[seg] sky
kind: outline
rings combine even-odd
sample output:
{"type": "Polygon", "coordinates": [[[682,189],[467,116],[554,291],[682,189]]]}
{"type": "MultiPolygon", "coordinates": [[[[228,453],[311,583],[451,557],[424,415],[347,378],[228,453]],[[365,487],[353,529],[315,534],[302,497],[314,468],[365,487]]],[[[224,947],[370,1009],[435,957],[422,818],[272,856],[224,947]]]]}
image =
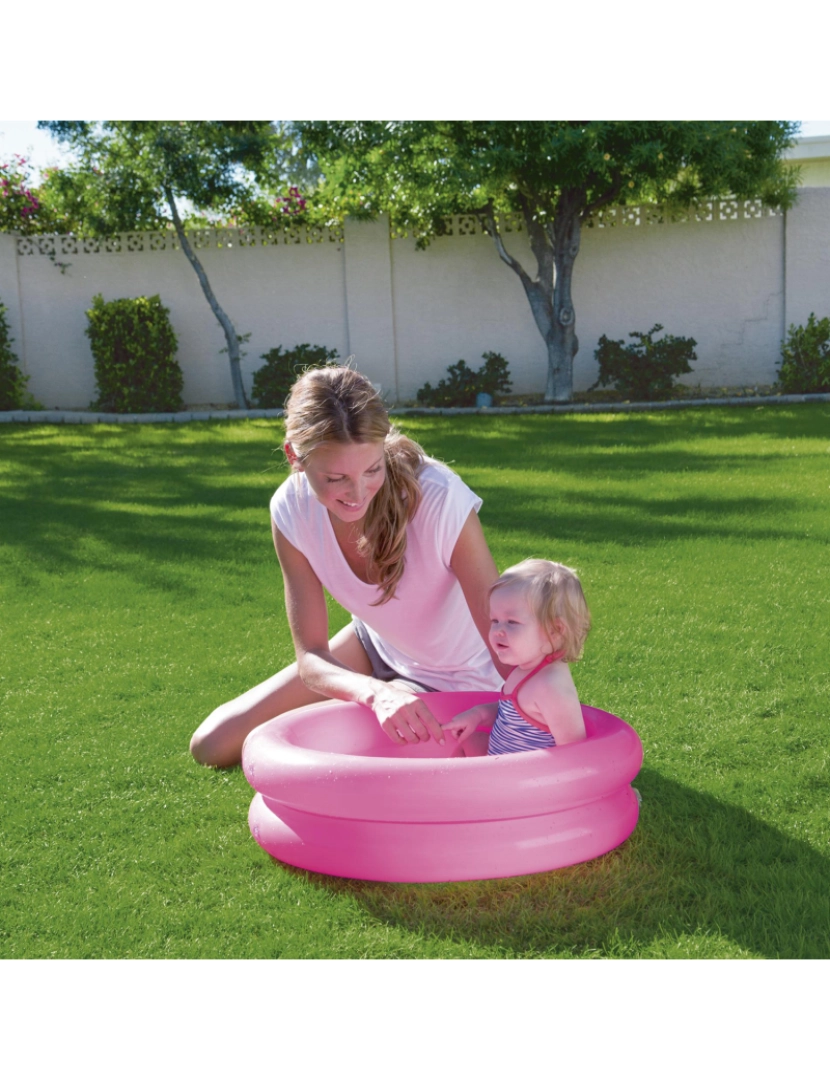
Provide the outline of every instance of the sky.
{"type": "MultiPolygon", "coordinates": [[[[48,166],[65,164],[69,160],[56,141],[48,133],[37,128],[37,121],[8,121],[0,120],[0,164],[10,160],[14,154],[19,154],[29,159],[35,170],[40,170],[48,166]]],[[[830,120],[826,121],[801,121],[801,137],[830,136],[830,120]]],[[[37,182],[36,174],[32,179],[37,182]]]]}

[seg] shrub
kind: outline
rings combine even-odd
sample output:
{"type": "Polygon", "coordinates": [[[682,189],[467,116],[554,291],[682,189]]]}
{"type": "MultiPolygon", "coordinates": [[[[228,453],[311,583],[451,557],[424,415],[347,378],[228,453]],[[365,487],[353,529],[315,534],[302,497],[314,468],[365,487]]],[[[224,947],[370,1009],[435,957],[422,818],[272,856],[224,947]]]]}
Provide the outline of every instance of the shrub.
{"type": "Polygon", "coordinates": [[[28,376],[24,375],[18,366],[19,362],[18,358],[11,348],[11,343],[14,339],[10,336],[8,323],[6,317],[6,307],[0,301],[0,410],[10,410],[19,409],[30,403],[27,400],[28,396],[25,389],[28,381],[28,376]]]}
{"type": "Polygon", "coordinates": [[[830,318],[816,319],[815,314],[811,313],[805,326],[790,325],[788,340],[782,343],[782,360],[778,374],[778,383],[782,390],[793,393],[815,393],[830,392],[830,318]]]}
{"type": "Polygon", "coordinates": [[[602,335],[594,355],[599,365],[599,379],[590,389],[613,382],[619,390],[632,400],[641,401],[662,400],[670,395],[676,376],[691,372],[690,362],[697,359],[694,349],[697,343],[694,339],[666,335],[656,342],[652,337],[663,329],[662,324],[655,324],[648,333],[633,332],[628,335],[638,341],[626,346],[622,340],[613,341],[602,335]]]}
{"type": "Polygon", "coordinates": [[[87,311],[88,325],[86,330],[94,357],[98,397],[91,407],[118,413],[141,412],[174,412],[182,407],[183,375],[175,356],[177,340],[169,320],[169,310],[162,305],[159,296],[118,299],[106,303],[99,293],[94,297],[92,308],[87,311]]]}
{"type": "Polygon", "coordinates": [[[421,404],[431,406],[474,406],[478,393],[486,393],[494,397],[508,392],[512,385],[507,361],[499,354],[494,352],[481,354],[486,363],[477,371],[473,371],[463,359],[448,367],[448,378],[441,379],[435,388],[428,382],[417,391],[417,401],[421,404]]]}
{"type": "Polygon", "coordinates": [[[277,346],[260,357],[267,362],[253,374],[252,398],[260,408],[282,408],[294,382],[306,369],[326,366],[339,357],[336,350],[328,350],[321,346],[306,343],[297,345],[291,350],[283,351],[282,346],[277,346]]]}
{"type": "Polygon", "coordinates": [[[26,159],[15,153],[15,163],[7,162],[0,164],[0,230],[20,233],[25,235],[39,230],[36,219],[41,208],[39,200],[29,186],[31,166],[26,159]]]}

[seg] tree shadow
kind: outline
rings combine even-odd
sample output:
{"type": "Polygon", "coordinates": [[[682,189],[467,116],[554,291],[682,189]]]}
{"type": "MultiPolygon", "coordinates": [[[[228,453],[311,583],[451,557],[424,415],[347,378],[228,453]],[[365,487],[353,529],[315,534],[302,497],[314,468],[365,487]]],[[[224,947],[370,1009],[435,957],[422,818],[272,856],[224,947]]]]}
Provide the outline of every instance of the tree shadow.
{"type": "Polygon", "coordinates": [[[296,869],[273,860],[279,868],[305,879],[315,888],[351,896],[372,918],[429,938],[469,944],[504,957],[583,956],[683,956],[742,955],[772,958],[830,958],[830,862],[807,844],[789,836],[744,811],[644,768],[635,781],[644,798],[641,818],[632,836],[623,846],[592,862],[547,873],[494,881],[429,884],[390,884],[342,879],[296,869]]]}
{"type": "Polygon", "coordinates": [[[119,571],[151,587],[196,596],[199,583],[187,581],[181,574],[181,560],[225,563],[230,575],[242,566],[259,564],[271,548],[266,504],[287,472],[264,452],[263,442],[198,446],[188,441],[184,429],[165,430],[166,442],[160,443],[158,434],[126,426],[118,431],[87,429],[66,447],[53,432],[27,432],[7,458],[6,470],[10,478],[0,489],[0,516],[4,523],[4,546],[21,557],[8,563],[7,572],[25,579],[37,572],[61,573],[82,567],[119,571]],[[258,514],[257,523],[244,517],[252,511],[258,514]]]}
{"type": "Polygon", "coordinates": [[[770,520],[784,521],[804,504],[796,498],[751,496],[731,498],[715,494],[708,496],[697,494],[669,499],[657,499],[619,492],[595,494],[589,491],[536,493],[527,490],[513,491],[480,483],[475,488],[485,502],[481,514],[483,526],[496,528],[504,536],[527,533],[537,537],[555,535],[556,541],[575,540],[585,543],[602,543],[612,540],[621,546],[636,547],[673,540],[697,538],[755,540],[789,540],[804,535],[798,526],[770,528],[770,520]]]}
{"type": "MultiPolygon", "coordinates": [[[[473,424],[468,417],[454,419],[452,430],[431,427],[429,451],[449,462],[463,445],[463,462],[454,462],[483,500],[482,522],[509,537],[554,535],[558,541],[608,542],[634,547],[680,538],[783,540],[801,536],[795,514],[809,502],[802,493],[771,490],[763,478],[771,472],[784,476],[796,466],[792,450],[793,441],[809,438],[826,442],[828,407],[805,406],[798,410],[700,410],[679,414],[634,414],[587,418],[568,416],[504,416],[473,424]],[[715,476],[748,478],[750,482],[734,489],[708,481],[715,476]]],[[[825,457],[823,446],[814,453],[825,457]]]]}
{"type": "MultiPolygon", "coordinates": [[[[261,559],[270,545],[266,501],[287,473],[278,451],[280,432],[275,426],[271,448],[260,438],[232,440],[218,423],[140,428],[99,425],[67,434],[67,429],[27,426],[0,432],[8,478],[0,488],[0,516],[4,523],[4,543],[22,556],[8,571],[24,575],[38,569],[60,572],[83,566],[120,570],[153,587],[196,596],[196,585],[185,581],[175,565],[181,556],[223,564],[230,574],[261,559]],[[261,524],[244,520],[244,512],[261,511],[261,524]]],[[[736,497],[677,488],[676,497],[650,498],[613,483],[666,474],[706,476],[715,472],[739,475],[750,465],[758,469],[757,440],[705,452],[707,437],[764,436],[764,460],[788,458],[787,448],[795,437],[826,437],[826,407],[802,406],[798,409],[698,410],[693,413],[616,415],[602,422],[569,416],[454,417],[428,420],[427,451],[461,469],[484,500],[482,521],[508,536],[556,534],[557,539],[637,545],[691,537],[779,539],[797,535],[783,523],[800,504],[798,498],[755,492],[736,497]],[[499,483],[499,476],[515,471],[517,483],[499,483]],[[538,473],[539,484],[522,479],[538,473]],[[603,491],[595,487],[598,480],[608,481],[603,491]]]]}

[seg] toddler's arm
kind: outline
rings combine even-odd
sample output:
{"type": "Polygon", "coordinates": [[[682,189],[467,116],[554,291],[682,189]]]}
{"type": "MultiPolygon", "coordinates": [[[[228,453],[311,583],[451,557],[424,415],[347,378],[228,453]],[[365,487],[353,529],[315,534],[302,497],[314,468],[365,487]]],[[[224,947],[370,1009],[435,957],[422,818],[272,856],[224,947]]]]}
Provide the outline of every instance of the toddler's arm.
{"type": "Polygon", "coordinates": [[[553,736],[557,746],[585,739],[586,733],[580,704],[575,691],[571,693],[557,688],[552,692],[540,695],[537,702],[542,722],[546,725],[553,736]]]}
{"type": "Polygon", "coordinates": [[[492,727],[498,708],[498,702],[479,704],[458,714],[451,720],[441,725],[444,731],[449,731],[461,743],[470,737],[479,726],[492,727]]]}
{"type": "Polygon", "coordinates": [[[557,746],[582,740],[587,736],[578,695],[567,663],[554,663],[530,680],[519,692],[519,704],[527,714],[545,725],[553,736],[557,746]]]}

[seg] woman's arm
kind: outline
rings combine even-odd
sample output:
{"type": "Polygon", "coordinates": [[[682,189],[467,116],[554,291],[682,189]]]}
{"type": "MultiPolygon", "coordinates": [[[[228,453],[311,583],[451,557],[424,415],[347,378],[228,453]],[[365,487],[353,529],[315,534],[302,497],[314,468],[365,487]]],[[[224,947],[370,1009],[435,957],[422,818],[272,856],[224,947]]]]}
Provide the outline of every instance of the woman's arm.
{"type": "Polygon", "coordinates": [[[309,689],[322,696],[361,703],[374,711],[387,735],[398,744],[427,741],[432,737],[443,744],[444,738],[440,725],[423,701],[411,692],[348,667],[336,659],[329,649],[328,630],[328,616],[323,587],[306,557],[281,534],[272,519],[272,529],[275,547],[283,573],[286,610],[294,644],[300,678],[309,689]]]}
{"type": "Polygon", "coordinates": [[[495,666],[504,679],[512,669],[500,663],[489,643],[490,618],[489,609],[489,589],[499,576],[498,570],[488,547],[479,518],[475,511],[471,511],[460,533],[451,557],[451,567],[461,586],[474,621],[491,654],[495,666]]]}

